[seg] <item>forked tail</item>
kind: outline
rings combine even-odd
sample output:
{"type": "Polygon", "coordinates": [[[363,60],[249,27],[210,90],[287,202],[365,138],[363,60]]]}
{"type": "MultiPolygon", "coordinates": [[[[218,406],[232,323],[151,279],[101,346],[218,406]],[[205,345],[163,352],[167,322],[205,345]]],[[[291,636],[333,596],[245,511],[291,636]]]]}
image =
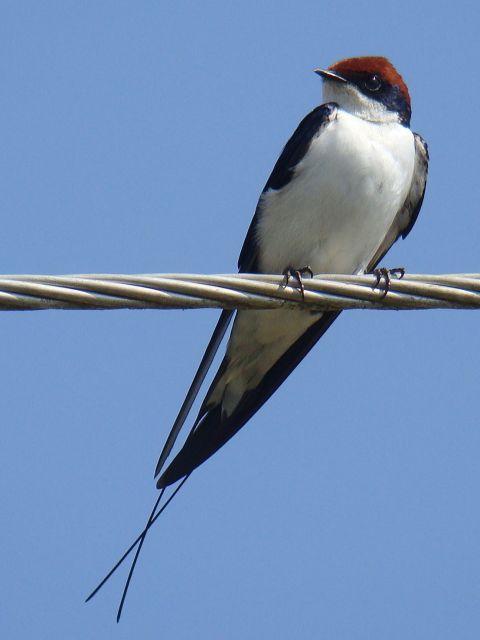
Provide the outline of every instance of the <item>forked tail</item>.
{"type": "Polygon", "coordinates": [[[167,488],[162,489],[156,501],[148,519],[146,526],[117,562],[85,600],[87,602],[91,600],[105,584],[136,547],[137,547],[125,584],[117,613],[117,622],[119,622],[133,573],[142,547],[148,531],[157,520],[180,490],[188,478],[190,474],[183,478],[164,504],[160,508],[160,503],[167,488]]]}

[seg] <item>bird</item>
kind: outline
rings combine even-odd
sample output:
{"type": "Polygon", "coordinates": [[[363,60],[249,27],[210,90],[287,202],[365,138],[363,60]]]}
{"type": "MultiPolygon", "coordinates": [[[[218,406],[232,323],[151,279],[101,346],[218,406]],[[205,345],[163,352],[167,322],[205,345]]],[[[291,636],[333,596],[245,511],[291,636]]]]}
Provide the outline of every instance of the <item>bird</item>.
{"type": "MultiPolygon", "coordinates": [[[[323,102],[304,117],[284,147],[262,191],[238,260],[239,273],[276,273],[297,278],[303,293],[302,278],[306,273],[363,274],[373,272],[395,241],[408,235],[416,221],[423,202],[427,179],[429,156],[426,141],[411,129],[411,100],[406,83],[390,61],[383,56],[364,56],[343,59],[326,68],[314,69],[323,81],[323,102]]],[[[167,487],[181,481],[170,500],[194,470],[216,452],[246,424],[292,372],[337,318],[340,311],[311,312],[304,309],[223,311],[183,404],[163,448],[155,470],[158,488],[161,492],[144,530],[105,580],[137,545],[137,550],[124,591],[117,619],[120,615],[133,568],[148,530],[169,501],[157,512],[160,500],[167,487]],[[165,468],[168,459],[232,319],[233,324],[223,359],[208,389],[184,444],[165,468]]]]}
{"type": "MultiPolygon", "coordinates": [[[[424,139],[410,131],[411,103],[408,88],[392,64],[384,57],[369,56],[342,60],[325,69],[315,69],[324,80],[323,103],[304,118],[285,146],[263,190],[241,251],[238,266],[240,272],[300,274],[305,270],[315,273],[359,274],[372,271],[399,236],[406,237],[416,221],[424,196],[428,166],[428,150],[424,139]]],[[[157,487],[161,489],[188,475],[227,442],[249,420],[284,381],[339,315],[336,311],[317,313],[281,310],[241,310],[237,312],[224,358],[202,404],[192,429],[182,448],[166,469],[162,469],[186,415],[184,410],[180,413],[156,467],[157,487]]],[[[223,327],[233,314],[224,310],[215,332],[223,335],[223,327]]],[[[206,351],[206,362],[218,345],[215,338],[206,351]]],[[[187,408],[196,392],[195,387],[186,397],[187,408]]],[[[200,377],[206,367],[200,366],[200,377]]]]}

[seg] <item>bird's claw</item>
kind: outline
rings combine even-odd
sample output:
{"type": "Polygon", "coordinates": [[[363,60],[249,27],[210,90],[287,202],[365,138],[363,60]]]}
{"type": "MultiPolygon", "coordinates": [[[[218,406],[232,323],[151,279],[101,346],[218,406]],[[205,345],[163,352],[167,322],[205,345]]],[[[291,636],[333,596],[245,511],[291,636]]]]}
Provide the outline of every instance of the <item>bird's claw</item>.
{"type": "Polygon", "coordinates": [[[393,277],[400,279],[402,279],[405,274],[405,268],[401,267],[397,268],[388,269],[386,268],[377,268],[372,272],[376,277],[376,281],[374,285],[373,290],[380,286],[379,285],[383,277],[385,281],[385,285],[380,299],[384,299],[390,289],[391,279],[393,277]]]}
{"type": "Polygon", "coordinates": [[[310,266],[305,266],[297,269],[289,265],[283,272],[284,280],[283,287],[286,287],[289,283],[290,278],[294,278],[297,282],[302,296],[302,302],[305,298],[305,293],[302,276],[308,273],[312,279],[313,277],[313,272],[310,266]]]}

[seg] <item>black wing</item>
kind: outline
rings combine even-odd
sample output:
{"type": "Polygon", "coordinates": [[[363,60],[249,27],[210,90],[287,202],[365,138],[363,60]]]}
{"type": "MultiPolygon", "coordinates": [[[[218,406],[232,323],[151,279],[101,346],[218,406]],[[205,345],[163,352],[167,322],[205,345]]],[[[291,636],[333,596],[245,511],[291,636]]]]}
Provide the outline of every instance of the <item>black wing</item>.
{"type": "MultiPolygon", "coordinates": [[[[157,482],[157,488],[163,488],[188,475],[232,438],[272,395],[313,347],[338,316],[340,312],[325,312],[317,322],[310,326],[304,334],[295,342],[288,349],[265,375],[258,386],[246,393],[242,398],[236,410],[225,420],[221,415],[222,403],[212,407],[207,404],[202,406],[196,421],[184,445],[157,482]]],[[[227,363],[225,358],[207,394],[207,399],[227,363]]]]}
{"type": "Polygon", "coordinates": [[[202,384],[225,334],[234,312],[230,310],[224,310],[219,319],[203,357],[175,421],[163,448],[155,470],[155,477],[159,474],[174,445],[177,438],[194,402],[197,396],[202,384]]]}
{"type": "Polygon", "coordinates": [[[408,222],[405,228],[402,229],[402,238],[406,238],[415,224],[423,202],[427,182],[429,157],[427,144],[420,134],[414,134],[416,155],[415,159],[414,176],[409,194],[402,210],[402,215],[408,222]]]}
{"type": "MultiPolygon", "coordinates": [[[[306,154],[313,138],[319,134],[321,127],[331,120],[334,116],[338,107],[337,103],[326,103],[314,109],[303,119],[283,149],[263,190],[262,194],[271,189],[278,190],[287,185],[293,177],[296,167],[306,154]]],[[[239,257],[238,266],[240,272],[258,272],[258,249],[256,239],[256,228],[261,209],[261,196],[249,228],[239,257]]]]}
{"type": "MultiPolygon", "coordinates": [[[[165,480],[179,474],[173,470],[180,467],[188,473],[216,451],[235,434],[272,394],[298,364],[336,317],[338,313],[324,314],[299,341],[289,349],[267,375],[258,388],[248,394],[248,398],[243,398],[239,410],[232,415],[227,425],[219,419],[220,408],[211,410],[204,403],[181,452],[160,479],[157,486],[165,486],[165,480]],[[206,434],[201,443],[199,434],[206,434]],[[184,453],[191,452],[191,456],[184,453]]],[[[278,190],[289,183],[299,162],[303,159],[312,141],[324,125],[334,117],[338,106],[334,103],[327,103],[316,108],[303,119],[285,146],[273,169],[262,192],[272,189],[278,190]]],[[[174,444],[208,370],[219,343],[214,334],[165,445],[156,468],[155,477],[160,472],[174,444]]],[[[261,197],[240,254],[238,265],[241,272],[255,272],[259,271],[256,237],[256,227],[261,208],[261,197]]],[[[226,364],[225,359],[210,388],[212,391],[226,364]]],[[[226,325],[222,332],[222,338],[226,329],[226,325]]]]}
{"type": "MultiPolygon", "coordinates": [[[[287,184],[293,175],[296,166],[305,155],[313,138],[319,133],[321,127],[332,117],[337,107],[333,102],[317,107],[303,119],[285,146],[262,192],[263,193],[271,188],[279,189],[287,184]]],[[[208,371],[230,322],[234,312],[230,311],[223,311],[191,385],[165,444],[156,467],[155,476],[159,474],[174,445],[208,371]]],[[[241,272],[258,272],[257,251],[255,237],[255,230],[260,208],[260,200],[241,251],[238,264],[241,272]]]]}
{"type": "Polygon", "coordinates": [[[399,237],[406,238],[413,227],[418,217],[423,201],[427,182],[429,157],[427,144],[418,134],[414,134],[415,150],[415,160],[413,177],[411,187],[406,199],[402,207],[397,214],[390,229],[368,267],[367,271],[373,270],[378,264],[390,248],[399,237]]]}

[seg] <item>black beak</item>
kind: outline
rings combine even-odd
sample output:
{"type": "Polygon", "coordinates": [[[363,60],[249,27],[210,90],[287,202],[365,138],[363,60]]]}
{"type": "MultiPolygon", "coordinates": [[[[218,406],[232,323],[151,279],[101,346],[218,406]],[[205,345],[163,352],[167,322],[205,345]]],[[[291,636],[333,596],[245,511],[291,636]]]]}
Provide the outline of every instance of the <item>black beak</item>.
{"type": "Polygon", "coordinates": [[[314,72],[321,76],[323,79],[330,80],[334,80],[342,82],[348,82],[345,78],[338,74],[330,70],[326,69],[315,69],[314,72]]]}

